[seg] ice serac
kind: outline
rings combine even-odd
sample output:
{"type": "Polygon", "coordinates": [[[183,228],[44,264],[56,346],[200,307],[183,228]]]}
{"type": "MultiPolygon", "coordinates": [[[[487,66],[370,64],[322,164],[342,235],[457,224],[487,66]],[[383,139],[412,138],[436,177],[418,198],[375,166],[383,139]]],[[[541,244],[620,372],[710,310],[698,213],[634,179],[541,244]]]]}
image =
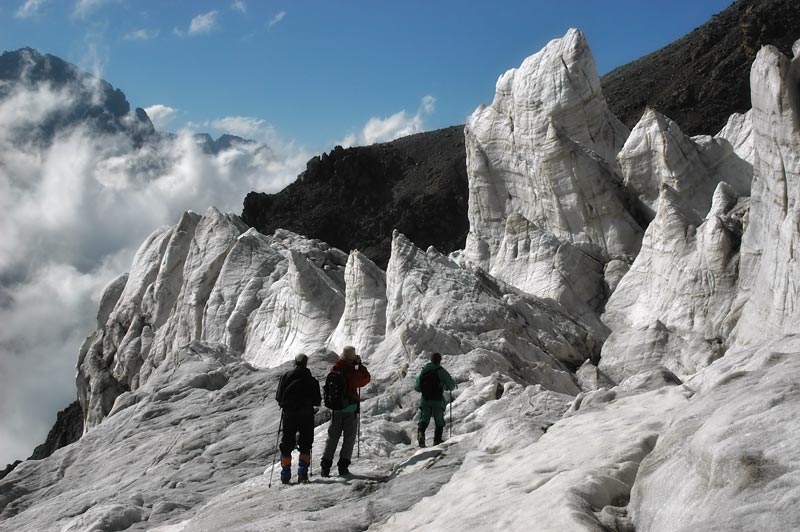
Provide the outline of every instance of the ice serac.
{"type": "MultiPolygon", "coordinates": [[[[541,231],[563,242],[573,244],[604,263],[613,257],[629,261],[638,251],[643,231],[627,209],[630,199],[612,165],[629,132],[608,110],[602,94],[593,59],[583,34],[571,29],[563,38],[551,41],[543,50],[526,59],[520,68],[508,71],[498,80],[493,104],[478,108],[469,119],[465,130],[469,187],[469,213],[470,228],[464,256],[466,260],[512,284],[520,280],[515,267],[507,268],[508,253],[497,259],[506,233],[508,217],[515,214],[529,221],[541,231]]],[[[544,286],[540,292],[535,283],[527,283],[525,289],[549,298],[550,286],[544,286]]],[[[545,264],[536,265],[534,256],[526,259],[532,269],[542,269],[552,262],[550,257],[542,257],[545,264]]],[[[600,284],[592,287],[587,300],[604,287],[600,284]]]]}
{"type": "Polygon", "coordinates": [[[506,220],[504,234],[497,255],[490,271],[492,275],[526,292],[545,298],[551,298],[558,302],[572,314],[579,317],[596,330],[602,331],[604,327],[596,316],[601,311],[606,298],[603,262],[573,244],[561,240],[550,233],[542,230],[519,214],[513,213],[506,220]]]}
{"type": "Polygon", "coordinates": [[[223,213],[212,207],[202,216],[192,212],[185,212],[176,226],[160,228],[150,236],[137,253],[130,274],[113,282],[104,292],[98,312],[98,329],[88,337],[81,348],[77,378],[80,402],[86,415],[86,431],[95,426],[111,411],[119,394],[140,388],[160,366],[175,366],[174,356],[183,347],[201,339],[209,345],[220,345],[255,364],[274,365],[294,356],[296,350],[316,350],[324,347],[342,314],[345,254],[323,243],[282,230],[269,237],[249,229],[234,215],[223,213]]]}
{"type": "MultiPolygon", "coordinates": [[[[160,328],[157,320],[154,324],[158,328],[153,341],[153,350],[142,367],[140,378],[146,379],[150,372],[162,362],[171,353],[176,352],[178,348],[202,337],[203,315],[208,300],[226,257],[238,238],[248,227],[236,216],[223,213],[211,206],[197,224],[183,263],[182,282],[167,322],[160,328]]],[[[154,298],[158,301],[163,300],[163,296],[156,293],[154,298]]],[[[171,297],[165,302],[170,303],[171,297]]]]}
{"type": "Polygon", "coordinates": [[[730,142],[709,136],[701,136],[690,138],[684,134],[676,123],[649,107],[631,133],[617,158],[626,186],[639,199],[642,219],[652,220],[657,209],[660,186],[665,184],[671,187],[682,197],[684,202],[700,216],[704,217],[711,206],[712,195],[718,183],[724,179],[738,195],[749,196],[752,174],[752,165],[737,156],[730,142]]]}
{"type": "MultiPolygon", "coordinates": [[[[83,342],[79,354],[76,379],[78,398],[85,416],[84,430],[100,422],[111,409],[117,396],[125,390],[124,386],[111,376],[111,371],[115,362],[114,357],[118,346],[141,311],[141,304],[147,289],[156,279],[161,261],[174,228],[166,225],[155,230],[143,243],[135,255],[127,281],[110,314],[102,325],[83,342]]],[[[135,325],[140,331],[142,327],[135,325]]]]}
{"type": "Polygon", "coordinates": [[[741,301],[746,301],[736,334],[738,343],[746,345],[759,341],[766,336],[796,333],[800,325],[800,261],[796,258],[800,246],[800,188],[800,55],[790,61],[772,46],[766,46],[759,51],[751,71],[753,140],[754,146],[754,175],[749,222],[743,238],[739,293],[741,301]]]}
{"type": "Polygon", "coordinates": [[[727,123],[714,138],[727,140],[731,145],[735,153],[738,157],[752,165],[754,164],[754,151],[752,121],[752,110],[745,113],[735,113],[730,116],[727,123]]]}
{"type": "Polygon", "coordinates": [[[285,276],[271,286],[262,304],[254,313],[245,333],[246,345],[243,358],[257,366],[264,367],[273,367],[293,358],[300,352],[314,351],[326,345],[344,312],[344,295],[340,287],[306,256],[294,250],[288,250],[288,268],[285,276]]]}
{"type": "Polygon", "coordinates": [[[241,353],[244,349],[244,325],[249,314],[255,309],[259,291],[270,286],[282,273],[276,269],[281,262],[285,262],[285,257],[270,246],[270,238],[251,228],[239,236],[226,257],[205,309],[203,341],[222,343],[241,353]]]}
{"type": "Polygon", "coordinates": [[[104,288],[101,294],[96,317],[97,328],[101,328],[105,326],[111,313],[119,300],[124,290],[130,275],[126,272],[118,276],[107,284],[104,288]]]}
{"type": "Polygon", "coordinates": [[[599,367],[617,382],[640,371],[662,365],[679,375],[692,374],[722,355],[725,342],[735,321],[730,319],[736,291],[742,224],[746,203],[738,204],[735,190],[723,182],[717,186],[710,211],[704,221],[683,201],[678,193],[667,185],[661,185],[657,214],[645,233],[640,253],[608,302],[603,320],[613,331],[604,345],[599,367]]]}
{"type": "Polygon", "coordinates": [[[525,375],[525,382],[564,393],[578,393],[573,374],[567,370],[577,368],[587,359],[596,357],[604,336],[588,329],[566,313],[558,304],[529,295],[489,276],[480,269],[464,269],[434,249],[422,251],[397,231],[393,238],[391,258],[387,270],[387,346],[395,346],[391,340],[399,335],[402,351],[393,351],[394,360],[386,358],[389,353],[379,350],[376,356],[385,368],[397,367],[412,360],[410,353],[440,351],[444,353],[462,353],[469,359],[477,357],[495,361],[502,360],[518,375],[525,375]]]}
{"type": "Polygon", "coordinates": [[[329,348],[339,354],[345,345],[353,345],[358,353],[371,352],[384,338],[386,327],[386,274],[366,256],[356,250],[350,253],[345,271],[345,304],[342,316],[329,342],[329,348]]]}

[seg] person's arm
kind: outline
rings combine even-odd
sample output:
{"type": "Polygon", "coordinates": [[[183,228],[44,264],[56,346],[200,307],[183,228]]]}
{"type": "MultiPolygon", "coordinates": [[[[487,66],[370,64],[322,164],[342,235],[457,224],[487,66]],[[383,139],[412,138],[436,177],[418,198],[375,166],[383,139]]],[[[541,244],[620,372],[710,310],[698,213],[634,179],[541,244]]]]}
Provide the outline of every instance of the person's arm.
{"type": "Polygon", "coordinates": [[[312,402],[313,406],[317,407],[321,405],[321,400],[320,387],[319,383],[317,379],[312,377],[310,381],[313,381],[312,388],[313,388],[312,395],[312,402]]]}
{"type": "Polygon", "coordinates": [[[353,372],[353,381],[356,388],[359,388],[365,386],[369,383],[371,379],[371,375],[367,369],[363,364],[359,364],[358,369],[353,372]]]}
{"type": "Polygon", "coordinates": [[[278,403],[282,409],[282,399],[284,388],[286,373],[280,377],[278,386],[276,392],[275,399],[278,403]]]}
{"type": "Polygon", "coordinates": [[[417,393],[421,391],[420,387],[421,383],[421,379],[423,372],[421,371],[417,376],[415,382],[414,389],[417,393]]]}

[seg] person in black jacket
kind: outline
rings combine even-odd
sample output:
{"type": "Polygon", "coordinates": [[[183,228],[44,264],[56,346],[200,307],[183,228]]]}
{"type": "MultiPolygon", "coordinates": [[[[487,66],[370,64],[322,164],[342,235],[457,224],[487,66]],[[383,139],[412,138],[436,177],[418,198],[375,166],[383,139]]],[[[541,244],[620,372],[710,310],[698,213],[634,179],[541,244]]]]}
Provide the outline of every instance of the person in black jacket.
{"type": "Polygon", "coordinates": [[[300,453],[298,467],[298,482],[308,482],[308,469],[311,462],[311,455],[314,433],[314,420],[315,408],[321,405],[320,389],[318,380],[313,377],[307,366],[308,357],[302,353],[295,356],[295,368],[287,372],[281,377],[276,394],[276,400],[282,409],[283,423],[283,432],[280,445],[281,459],[281,481],[285,484],[290,483],[291,475],[292,452],[297,444],[300,453]]]}

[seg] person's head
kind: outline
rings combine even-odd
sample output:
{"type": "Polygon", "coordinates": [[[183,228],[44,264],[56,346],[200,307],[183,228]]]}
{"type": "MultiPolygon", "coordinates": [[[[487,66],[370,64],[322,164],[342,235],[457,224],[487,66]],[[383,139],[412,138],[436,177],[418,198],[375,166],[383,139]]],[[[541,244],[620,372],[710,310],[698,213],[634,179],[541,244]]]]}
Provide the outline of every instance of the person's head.
{"type": "Polygon", "coordinates": [[[442,355],[438,352],[434,352],[433,354],[432,352],[430,359],[432,363],[436,365],[440,365],[442,359],[442,355]]]}
{"type": "Polygon", "coordinates": [[[356,360],[357,356],[356,352],[355,347],[351,346],[345,346],[342,351],[340,358],[347,361],[352,362],[356,360]]]}
{"type": "Polygon", "coordinates": [[[298,367],[306,367],[308,359],[307,355],[303,354],[305,353],[301,353],[295,356],[295,365],[298,367]]]}

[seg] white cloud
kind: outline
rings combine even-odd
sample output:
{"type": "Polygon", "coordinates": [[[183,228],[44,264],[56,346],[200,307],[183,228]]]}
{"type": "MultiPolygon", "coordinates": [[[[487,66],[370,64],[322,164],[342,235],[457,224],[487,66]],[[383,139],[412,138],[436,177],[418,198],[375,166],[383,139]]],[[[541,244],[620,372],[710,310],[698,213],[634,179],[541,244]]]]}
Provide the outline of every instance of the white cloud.
{"type": "Polygon", "coordinates": [[[129,41],[144,41],[153,39],[157,37],[159,33],[158,30],[151,30],[143,28],[143,29],[134,30],[125,34],[122,38],[129,41]]]}
{"type": "Polygon", "coordinates": [[[232,9],[239,12],[243,14],[247,14],[247,8],[246,3],[242,0],[234,0],[231,5],[231,9],[232,9]]]}
{"type": "Polygon", "coordinates": [[[277,24],[283,20],[286,16],[286,12],[284,11],[279,11],[279,12],[275,14],[273,18],[268,22],[267,27],[270,29],[277,24]]]}
{"type": "Polygon", "coordinates": [[[368,120],[360,132],[347,134],[338,144],[344,147],[367,145],[383,142],[387,142],[401,137],[425,131],[424,117],[435,111],[435,98],[429,94],[422,98],[420,106],[416,113],[410,116],[404,109],[386,118],[373,117],[368,120]]]}
{"type": "Polygon", "coordinates": [[[250,138],[258,137],[262,131],[265,121],[254,117],[234,116],[230,116],[208,122],[209,126],[221,131],[243,137],[250,138]]]}
{"type": "Polygon", "coordinates": [[[206,34],[214,30],[217,26],[217,19],[218,13],[215,9],[209,12],[195,16],[191,21],[188,31],[188,36],[206,34]]]}
{"type": "Polygon", "coordinates": [[[40,11],[42,7],[46,2],[46,0],[26,0],[19,8],[16,12],[15,16],[22,19],[31,17],[37,15],[40,11]]]}
{"type": "Polygon", "coordinates": [[[169,123],[174,119],[178,110],[161,104],[156,104],[143,109],[147,114],[156,128],[162,130],[166,128],[169,123]]]}
{"type": "MultiPolygon", "coordinates": [[[[81,127],[59,133],[50,147],[19,145],[20,131],[70,107],[76,93],[40,86],[16,90],[0,101],[0,226],[4,237],[0,238],[0,464],[27,457],[35,445],[42,442],[54,419],[54,413],[75,399],[74,369],[81,340],[95,328],[96,301],[102,286],[129,267],[133,254],[147,235],[160,225],[175,223],[187,208],[203,213],[210,204],[238,214],[247,191],[275,192],[297,178],[311,154],[273,136],[269,149],[260,143],[240,144],[215,156],[203,154],[190,131],[182,131],[174,138],[136,148],[122,135],[102,135],[81,127]]],[[[241,123],[257,127],[265,139],[275,131],[255,119],[241,123]]]]}
{"type": "Polygon", "coordinates": [[[432,114],[435,110],[435,105],[436,99],[431,95],[427,95],[422,98],[421,107],[422,112],[426,114],[432,114]]]}
{"type": "Polygon", "coordinates": [[[77,0],[77,1],[73,10],[73,16],[80,17],[84,17],[103,6],[105,4],[109,2],[109,0],[77,0]]]}

